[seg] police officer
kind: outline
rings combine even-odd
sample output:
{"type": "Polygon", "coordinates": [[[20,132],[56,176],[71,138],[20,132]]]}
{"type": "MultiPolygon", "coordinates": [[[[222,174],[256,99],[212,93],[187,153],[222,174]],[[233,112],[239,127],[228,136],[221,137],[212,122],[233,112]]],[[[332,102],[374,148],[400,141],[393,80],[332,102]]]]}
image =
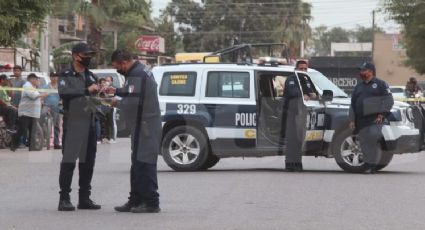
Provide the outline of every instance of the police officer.
{"type": "MultiPolygon", "coordinates": [[[[284,110],[286,113],[286,119],[283,119],[282,124],[287,124],[281,129],[285,132],[286,142],[286,150],[285,167],[287,172],[300,172],[303,170],[302,161],[303,148],[306,132],[307,111],[303,100],[312,100],[317,99],[317,95],[311,80],[307,75],[302,74],[294,75],[289,76],[285,82],[284,92],[283,96],[285,99],[285,106],[284,110]]],[[[298,60],[294,70],[308,72],[308,63],[304,60],[298,60]]]]}
{"type": "Polygon", "coordinates": [[[389,113],[394,103],[388,84],[384,81],[377,78],[374,64],[366,62],[360,67],[360,76],[362,80],[358,83],[353,92],[351,101],[350,112],[350,128],[354,130],[354,134],[358,134],[361,149],[362,149],[364,157],[363,156],[365,173],[370,174],[376,172],[376,167],[380,160],[379,141],[382,137],[382,128],[386,117],[389,113]]]}
{"type": "Polygon", "coordinates": [[[91,107],[89,102],[91,95],[97,94],[98,88],[94,74],[87,69],[94,53],[86,43],[78,43],[72,49],[72,58],[73,60],[71,68],[63,71],[59,74],[58,91],[63,103],[64,114],[63,119],[63,135],[62,139],[63,149],[62,148],[63,157],[60,168],[59,182],[60,188],[60,199],[58,209],[60,211],[72,211],[76,209],[72,204],[70,198],[71,186],[73,174],[76,164],[76,160],[79,159],[79,198],[78,209],[98,209],[102,208],[90,199],[91,189],[91,183],[95,161],[96,151],[97,146],[95,128],[95,111],[91,107]]]}
{"type": "Polygon", "coordinates": [[[124,88],[116,89],[112,89],[106,93],[109,94],[113,93],[123,98],[118,104],[125,117],[128,127],[134,127],[131,131],[131,149],[132,153],[131,157],[130,186],[131,184],[130,195],[128,202],[121,206],[115,207],[115,211],[122,212],[145,213],[153,213],[160,212],[157,178],[157,159],[160,152],[160,148],[162,133],[161,119],[157,91],[157,84],[152,74],[148,71],[146,66],[139,62],[134,60],[129,52],[125,50],[116,50],[112,55],[112,64],[117,70],[117,71],[125,76],[126,80],[124,88]]]}

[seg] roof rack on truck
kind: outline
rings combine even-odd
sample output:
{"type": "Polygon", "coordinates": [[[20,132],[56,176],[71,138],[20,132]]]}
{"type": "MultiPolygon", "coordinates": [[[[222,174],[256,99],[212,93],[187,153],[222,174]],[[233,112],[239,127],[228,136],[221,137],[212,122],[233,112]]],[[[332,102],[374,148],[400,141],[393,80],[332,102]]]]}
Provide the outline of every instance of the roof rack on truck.
{"type": "Polygon", "coordinates": [[[257,43],[255,44],[241,44],[235,45],[231,47],[225,48],[204,56],[203,61],[205,63],[238,63],[253,64],[262,57],[269,57],[274,58],[285,59],[288,64],[289,62],[289,58],[287,46],[285,43],[257,43]]]}

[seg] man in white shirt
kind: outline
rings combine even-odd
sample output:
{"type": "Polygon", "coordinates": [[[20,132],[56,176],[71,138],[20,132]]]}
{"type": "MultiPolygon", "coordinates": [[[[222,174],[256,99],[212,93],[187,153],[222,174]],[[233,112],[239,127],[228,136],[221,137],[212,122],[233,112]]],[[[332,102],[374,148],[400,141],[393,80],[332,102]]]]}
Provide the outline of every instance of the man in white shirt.
{"type": "Polygon", "coordinates": [[[40,117],[41,109],[41,101],[49,95],[46,93],[41,93],[36,90],[40,84],[38,76],[32,73],[27,76],[27,82],[23,85],[23,89],[18,109],[18,132],[13,138],[11,146],[11,150],[15,151],[19,145],[20,139],[25,132],[29,131],[29,150],[32,150],[33,134],[33,125],[37,122],[40,117]]]}

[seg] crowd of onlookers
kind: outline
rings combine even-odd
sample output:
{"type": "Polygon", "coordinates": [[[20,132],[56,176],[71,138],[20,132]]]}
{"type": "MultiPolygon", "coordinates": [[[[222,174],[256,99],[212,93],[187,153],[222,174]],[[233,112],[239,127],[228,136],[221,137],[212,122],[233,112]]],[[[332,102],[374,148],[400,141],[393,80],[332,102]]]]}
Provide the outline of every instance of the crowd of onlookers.
{"type": "MultiPolygon", "coordinates": [[[[61,101],[57,91],[58,85],[58,74],[55,72],[50,73],[50,80],[47,84],[42,84],[43,80],[34,73],[29,74],[24,80],[22,74],[23,69],[20,65],[13,68],[13,76],[9,77],[0,73],[0,114],[3,118],[6,130],[11,136],[10,149],[14,152],[17,148],[24,147],[28,147],[30,151],[35,149],[35,142],[40,140],[36,139],[36,125],[43,126],[47,116],[52,121],[49,132],[45,132],[51,136],[43,139],[42,145],[48,148],[61,149],[62,111],[61,101]],[[53,143],[50,142],[53,138],[53,143]]],[[[103,104],[98,106],[99,115],[96,118],[96,131],[98,143],[115,143],[117,134],[117,128],[115,119],[116,115],[116,109],[103,104]]],[[[113,77],[99,78],[99,83],[100,87],[106,87],[112,85],[113,77]]]]}

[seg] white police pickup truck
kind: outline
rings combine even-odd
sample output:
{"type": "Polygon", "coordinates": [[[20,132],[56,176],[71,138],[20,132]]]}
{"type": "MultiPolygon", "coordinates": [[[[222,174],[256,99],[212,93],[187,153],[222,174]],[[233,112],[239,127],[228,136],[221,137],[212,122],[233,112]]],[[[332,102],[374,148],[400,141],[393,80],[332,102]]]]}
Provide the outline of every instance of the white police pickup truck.
{"type": "MultiPolygon", "coordinates": [[[[284,81],[289,76],[295,74],[293,66],[271,66],[228,64],[177,64],[173,65],[155,67],[152,71],[159,85],[158,90],[163,126],[162,154],[165,161],[173,169],[179,171],[188,171],[203,170],[213,167],[222,157],[259,157],[285,155],[285,139],[282,130],[286,127],[281,125],[285,100],[282,95],[284,81]]],[[[346,94],[319,72],[311,69],[307,73],[312,80],[316,91],[321,96],[321,100],[304,102],[309,111],[306,122],[307,132],[304,150],[306,156],[334,157],[338,165],[347,172],[364,172],[364,164],[361,150],[357,139],[349,128],[348,113],[350,100],[346,94]]],[[[382,151],[383,155],[379,167],[381,169],[388,165],[394,154],[419,152],[423,143],[421,111],[416,107],[411,107],[407,104],[396,102],[389,117],[390,124],[383,127],[382,151]]],[[[301,75],[306,73],[296,72],[301,75]]]]}

